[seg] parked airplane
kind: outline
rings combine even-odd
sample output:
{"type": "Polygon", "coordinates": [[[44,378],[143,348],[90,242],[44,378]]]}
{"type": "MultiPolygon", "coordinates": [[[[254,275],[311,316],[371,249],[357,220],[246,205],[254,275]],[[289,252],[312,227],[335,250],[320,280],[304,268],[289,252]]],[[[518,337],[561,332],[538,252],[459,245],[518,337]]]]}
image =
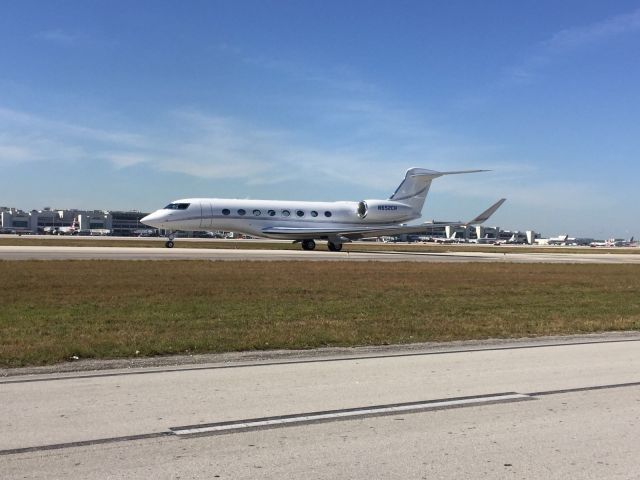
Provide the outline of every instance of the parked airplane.
{"type": "Polygon", "coordinates": [[[622,239],[610,238],[606,241],[602,242],[595,241],[590,243],[590,247],[633,247],[637,244],[633,236],[628,240],[622,239]]]}
{"type": "Polygon", "coordinates": [[[480,224],[485,221],[501,206],[505,199],[500,200],[469,222],[433,222],[416,225],[408,225],[404,223],[419,218],[432,180],[444,175],[481,172],[488,170],[476,170],[441,172],[418,168],[408,169],[403,181],[387,200],[365,200],[358,202],[329,202],[281,201],[202,198],[176,200],[140,220],[144,224],[170,232],[166,246],[171,249],[174,245],[175,231],[221,230],[239,232],[253,236],[280,239],[290,239],[301,243],[303,250],[313,250],[316,245],[315,240],[327,240],[329,251],[341,251],[343,243],[357,239],[423,232],[435,226],[480,224]]]}
{"type": "Polygon", "coordinates": [[[513,233],[511,237],[507,239],[502,239],[494,240],[493,244],[498,245],[512,245],[527,244],[526,240],[519,237],[517,233],[513,233]]]}

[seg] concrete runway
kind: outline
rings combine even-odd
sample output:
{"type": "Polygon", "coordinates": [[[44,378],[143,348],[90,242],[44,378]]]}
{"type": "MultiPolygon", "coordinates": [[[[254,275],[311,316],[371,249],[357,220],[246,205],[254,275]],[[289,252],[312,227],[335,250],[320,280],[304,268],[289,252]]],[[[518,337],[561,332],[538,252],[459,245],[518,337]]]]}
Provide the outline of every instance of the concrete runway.
{"type": "Polygon", "coordinates": [[[235,261],[239,260],[266,261],[284,260],[289,261],[383,261],[392,262],[405,261],[428,262],[493,262],[540,263],[640,264],[640,254],[618,253],[612,254],[562,253],[555,251],[547,253],[492,253],[468,251],[460,252],[391,252],[387,251],[357,252],[332,252],[320,250],[312,251],[293,250],[231,249],[175,248],[101,247],[22,246],[0,246],[0,260],[60,260],[83,259],[136,260],[190,260],[235,261]]]}
{"type": "Polygon", "coordinates": [[[640,470],[640,334],[615,334],[564,339],[486,343],[460,347],[367,353],[354,349],[349,356],[315,357],[312,352],[294,360],[222,363],[203,365],[7,377],[0,379],[0,470],[3,478],[479,478],[639,478],[640,470]],[[222,427],[227,434],[211,433],[222,427]]]}

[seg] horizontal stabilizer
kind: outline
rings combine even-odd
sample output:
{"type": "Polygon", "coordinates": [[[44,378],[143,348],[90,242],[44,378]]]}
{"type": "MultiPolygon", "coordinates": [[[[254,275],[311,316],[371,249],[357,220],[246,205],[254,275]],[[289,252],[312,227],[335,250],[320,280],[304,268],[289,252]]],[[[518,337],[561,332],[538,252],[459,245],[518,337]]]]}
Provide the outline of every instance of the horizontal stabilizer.
{"type": "Polygon", "coordinates": [[[403,181],[389,198],[389,200],[400,202],[410,206],[419,214],[422,209],[432,181],[437,178],[446,175],[485,172],[489,170],[481,170],[477,169],[473,170],[455,171],[442,172],[421,168],[411,168],[406,173],[403,181]]]}
{"type": "Polygon", "coordinates": [[[437,178],[444,175],[464,174],[468,173],[472,173],[487,172],[491,170],[480,169],[470,170],[456,171],[442,172],[424,169],[416,169],[417,171],[409,176],[414,177],[426,177],[437,178]]]}

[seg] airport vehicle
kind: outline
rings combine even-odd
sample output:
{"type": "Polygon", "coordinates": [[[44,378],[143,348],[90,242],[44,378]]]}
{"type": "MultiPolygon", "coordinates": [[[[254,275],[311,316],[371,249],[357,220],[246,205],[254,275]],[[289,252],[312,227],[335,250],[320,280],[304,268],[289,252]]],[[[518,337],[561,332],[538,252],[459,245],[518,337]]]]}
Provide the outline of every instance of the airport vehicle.
{"type": "Polygon", "coordinates": [[[301,243],[303,250],[313,250],[316,246],[316,240],[326,240],[329,251],[341,251],[343,243],[357,239],[425,232],[435,226],[455,226],[479,224],[485,221],[501,206],[505,199],[501,199],[479,215],[468,222],[431,222],[415,225],[405,223],[419,218],[432,181],[436,178],[446,175],[482,172],[487,170],[476,170],[441,172],[420,168],[412,168],[407,171],[404,179],[393,194],[386,200],[373,199],[356,202],[343,201],[325,202],[200,198],[183,199],[177,200],[141,219],[142,224],[169,231],[166,247],[170,248],[174,246],[175,231],[220,230],[238,232],[252,236],[279,239],[289,239],[301,243]]]}

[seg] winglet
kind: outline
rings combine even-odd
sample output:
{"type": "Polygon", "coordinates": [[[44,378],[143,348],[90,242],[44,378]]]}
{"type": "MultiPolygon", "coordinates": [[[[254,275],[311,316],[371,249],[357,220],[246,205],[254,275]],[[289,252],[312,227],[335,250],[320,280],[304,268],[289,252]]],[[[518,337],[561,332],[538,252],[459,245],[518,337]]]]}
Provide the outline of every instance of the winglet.
{"type": "Polygon", "coordinates": [[[472,220],[466,224],[469,225],[481,224],[490,218],[495,212],[506,200],[505,198],[502,198],[472,220]]]}

